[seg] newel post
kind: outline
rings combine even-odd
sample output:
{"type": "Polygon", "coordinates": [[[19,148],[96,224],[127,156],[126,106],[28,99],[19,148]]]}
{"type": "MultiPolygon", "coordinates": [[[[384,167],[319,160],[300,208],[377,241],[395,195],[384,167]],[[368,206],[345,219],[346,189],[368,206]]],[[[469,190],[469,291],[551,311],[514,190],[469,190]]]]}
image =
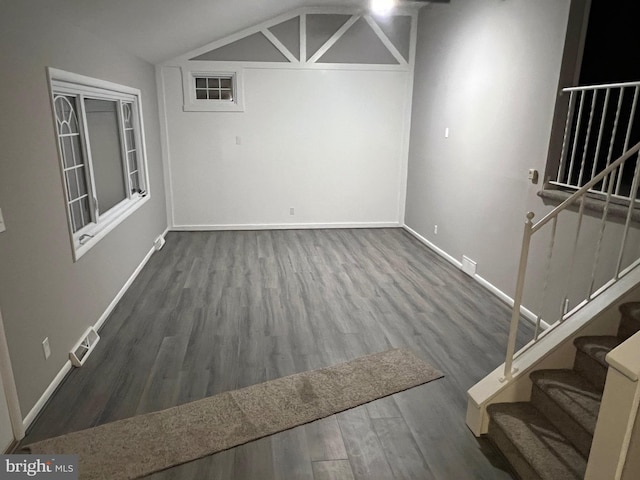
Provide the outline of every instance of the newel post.
{"type": "Polygon", "coordinates": [[[532,221],[535,215],[532,211],[526,214],[527,219],[524,225],[524,229],[520,259],[515,293],[507,347],[504,375],[500,380],[505,381],[510,380],[512,376],[517,370],[513,370],[513,358],[515,351],[516,342],[520,316],[520,311],[524,287],[524,284],[533,224],[532,221]]]}

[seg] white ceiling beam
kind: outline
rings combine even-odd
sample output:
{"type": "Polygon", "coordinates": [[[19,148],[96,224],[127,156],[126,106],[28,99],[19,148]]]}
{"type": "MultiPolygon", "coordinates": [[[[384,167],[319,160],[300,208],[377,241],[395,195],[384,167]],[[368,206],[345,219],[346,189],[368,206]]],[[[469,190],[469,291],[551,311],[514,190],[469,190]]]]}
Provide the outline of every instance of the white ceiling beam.
{"type": "Polygon", "coordinates": [[[353,15],[337,32],[333,34],[308,61],[308,63],[314,63],[318,60],[340,39],[361,17],[360,15],[353,15]]]}
{"type": "Polygon", "coordinates": [[[369,25],[388,50],[401,65],[407,65],[408,63],[404,56],[399,52],[395,46],[380,27],[370,15],[365,15],[364,18],[369,25]]]}
{"type": "Polygon", "coordinates": [[[298,63],[299,61],[280,40],[268,29],[261,30],[261,32],[291,63],[298,63]]]}
{"type": "Polygon", "coordinates": [[[306,18],[307,20],[306,14],[300,14],[300,62],[304,64],[307,60],[307,25],[306,18]]]}

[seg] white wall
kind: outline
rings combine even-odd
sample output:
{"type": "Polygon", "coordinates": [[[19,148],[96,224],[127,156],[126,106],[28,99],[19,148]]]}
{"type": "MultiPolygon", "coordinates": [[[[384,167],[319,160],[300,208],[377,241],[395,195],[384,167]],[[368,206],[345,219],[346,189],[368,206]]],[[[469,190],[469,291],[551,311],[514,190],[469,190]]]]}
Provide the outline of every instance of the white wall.
{"type": "Polygon", "coordinates": [[[244,69],[245,111],[229,113],[182,112],[182,80],[178,68],[164,67],[161,72],[165,87],[174,223],[178,227],[191,228],[350,224],[397,224],[399,220],[401,175],[403,167],[402,151],[409,72],[248,68],[244,69]],[[290,207],[295,208],[295,216],[290,216],[290,207]]]}
{"type": "MultiPolygon", "coordinates": [[[[542,0],[534,2],[523,0],[457,0],[449,4],[431,5],[421,10],[417,44],[405,224],[459,262],[464,254],[477,262],[477,274],[512,298],[514,294],[526,212],[533,211],[537,222],[556,205],[545,205],[536,193],[543,188],[543,179],[533,185],[527,178],[528,169],[537,169],[542,178],[546,167],[558,87],[572,85],[579,54],[584,2],[570,1],[542,0]]],[[[599,238],[600,216],[588,214],[583,220],[576,259],[572,268],[571,252],[575,241],[577,218],[574,212],[562,213],[555,242],[549,286],[544,299],[541,292],[545,283],[550,227],[546,227],[532,241],[524,300],[524,306],[552,321],[559,317],[564,297],[568,297],[573,309],[588,293],[599,238]]],[[[610,221],[607,225],[600,252],[600,262],[596,272],[596,289],[612,278],[624,228],[620,221],[610,221]]],[[[623,269],[640,256],[640,231],[633,224],[623,258],[623,269]]],[[[551,155],[558,153],[555,140],[551,155]]],[[[565,121],[558,121],[557,126],[562,130],[565,121]]]]}
{"type": "Polygon", "coordinates": [[[414,230],[459,261],[466,255],[478,263],[478,274],[509,295],[513,294],[525,214],[529,210],[536,210],[538,219],[547,209],[535,195],[541,184],[533,185],[527,179],[527,170],[532,167],[544,173],[569,11],[570,0],[455,0],[449,4],[431,5],[421,10],[417,48],[405,223],[414,230]],[[445,138],[445,128],[449,128],[449,138],[445,138]],[[438,234],[434,234],[434,225],[438,225],[438,234]]]}
{"type": "Polygon", "coordinates": [[[0,76],[0,95],[2,156],[0,162],[0,202],[7,229],[0,237],[0,296],[6,333],[22,412],[27,415],[68,360],[68,352],[88,327],[96,322],[152,247],[152,241],[166,229],[166,217],[154,67],[54,15],[44,14],[29,1],[3,2],[0,20],[0,61],[3,66],[0,76]],[[46,73],[47,66],[118,83],[141,89],[149,166],[151,198],[147,203],[112,231],[75,264],[67,224],[64,196],[46,73]],[[42,340],[49,337],[52,354],[47,361],[43,355],[42,340]]]}

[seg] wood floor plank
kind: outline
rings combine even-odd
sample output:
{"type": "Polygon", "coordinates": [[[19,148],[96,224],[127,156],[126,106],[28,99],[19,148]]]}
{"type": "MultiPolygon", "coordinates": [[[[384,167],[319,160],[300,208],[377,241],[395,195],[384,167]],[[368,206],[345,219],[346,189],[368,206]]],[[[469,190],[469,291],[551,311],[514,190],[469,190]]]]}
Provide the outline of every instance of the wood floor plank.
{"type": "Polygon", "coordinates": [[[266,437],[235,448],[234,467],[231,478],[247,480],[275,480],[275,475],[272,448],[272,437],[266,437]]]}
{"type": "Polygon", "coordinates": [[[313,473],[310,455],[307,443],[306,431],[303,425],[296,428],[276,434],[271,437],[274,471],[274,478],[282,480],[294,479],[303,480],[313,480],[313,473]]]}
{"type": "Polygon", "coordinates": [[[444,479],[453,478],[462,480],[481,479],[507,480],[511,478],[506,464],[499,459],[494,465],[488,462],[480,445],[474,437],[469,437],[469,441],[462,442],[458,439],[466,437],[470,434],[462,416],[458,413],[463,405],[456,401],[452,406],[451,390],[458,389],[453,382],[448,381],[450,377],[445,377],[442,382],[432,385],[427,389],[420,387],[396,394],[396,400],[406,422],[435,479],[444,479]],[[434,455],[433,448],[437,445],[438,452],[434,455]]]}
{"type": "Polygon", "coordinates": [[[217,454],[206,457],[159,472],[144,477],[145,480],[169,480],[192,479],[221,480],[232,478],[235,458],[235,450],[228,450],[217,454]]]}
{"type": "Polygon", "coordinates": [[[355,480],[353,474],[351,466],[348,460],[330,460],[328,461],[323,461],[313,462],[313,470],[314,480],[355,480]]]}
{"type": "Polygon", "coordinates": [[[336,416],[331,416],[308,424],[304,427],[306,431],[307,443],[310,458],[313,462],[329,460],[345,460],[348,458],[342,434],[336,416]]]}
{"type": "MultiPolygon", "coordinates": [[[[464,423],[468,388],[503,362],[511,310],[481,286],[400,229],[332,230],[169,232],[164,249],[154,254],[105,322],[98,345],[84,366],[71,372],[32,425],[23,444],[261,382],[284,375],[327,366],[394,347],[407,347],[445,373],[445,378],[299,428],[295,432],[256,441],[156,475],[158,479],[234,479],[311,478],[421,478],[420,455],[429,474],[438,479],[510,479],[503,463],[469,432],[464,423]]],[[[532,336],[533,328],[525,322],[517,338],[520,346],[532,336]]]]}
{"type": "Polygon", "coordinates": [[[354,477],[363,480],[375,478],[385,478],[392,479],[394,476],[384,453],[383,447],[373,427],[372,422],[367,413],[366,406],[362,406],[341,413],[337,415],[338,420],[342,433],[349,460],[351,464],[354,477]]]}
{"type": "Polygon", "coordinates": [[[378,419],[373,419],[372,423],[382,446],[387,461],[393,473],[393,477],[397,479],[437,479],[429,469],[423,456],[416,444],[412,434],[405,422],[403,418],[380,418],[378,419]]]}
{"type": "Polygon", "coordinates": [[[402,418],[402,414],[395,401],[394,396],[390,396],[368,403],[366,406],[368,414],[371,419],[379,419],[402,418]]]}

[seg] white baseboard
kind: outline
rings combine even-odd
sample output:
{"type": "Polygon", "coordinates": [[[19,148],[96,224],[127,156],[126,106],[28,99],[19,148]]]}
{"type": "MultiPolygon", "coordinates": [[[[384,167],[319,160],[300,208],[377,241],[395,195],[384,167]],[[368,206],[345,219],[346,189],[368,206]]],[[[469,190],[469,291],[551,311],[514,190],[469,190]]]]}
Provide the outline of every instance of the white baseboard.
{"type": "MultiPolygon", "coordinates": [[[[434,244],[414,230],[406,225],[402,225],[404,229],[422,243],[459,269],[462,269],[462,263],[434,244]]],[[[510,307],[513,307],[514,301],[511,297],[494,285],[479,275],[475,274],[471,277],[510,307]]],[[[520,311],[524,318],[534,324],[537,322],[537,315],[523,306],[521,306],[520,311]]],[[[545,329],[550,326],[545,322],[541,320],[541,328],[545,329]]]]}
{"type": "MultiPolygon", "coordinates": [[[[98,332],[108,317],[112,312],[141,271],[148,262],[151,257],[156,250],[155,245],[154,245],[145,256],[141,262],[128,279],[112,301],[94,325],[94,329],[98,332]]],[[[167,230],[161,234],[162,238],[166,237],[167,230]]]]}
{"type": "MultiPolygon", "coordinates": [[[[72,368],[72,363],[68,360],[61,369],[34,406],[24,418],[23,423],[25,430],[29,427],[58,387],[72,368]]],[[[156,250],[153,246],[137,267],[109,305],[94,325],[94,329],[98,331],[112,312],[118,303],[149,260],[156,250]]],[[[164,238],[169,230],[167,229],[160,235],[164,238]]]]}
{"type": "Polygon", "coordinates": [[[62,382],[66,376],[71,371],[72,365],[68,359],[62,368],[33,407],[25,417],[23,421],[24,428],[26,431],[37,416],[58,387],[62,382]]]}
{"type": "Polygon", "coordinates": [[[289,224],[234,224],[212,225],[175,225],[170,229],[173,231],[223,231],[246,230],[276,230],[299,229],[337,229],[368,228],[395,228],[403,226],[398,222],[363,222],[347,223],[335,222],[333,223],[303,223],[297,224],[293,223],[289,224]]]}
{"type": "Polygon", "coordinates": [[[414,230],[406,225],[401,226],[409,233],[422,243],[437,253],[445,259],[455,266],[460,269],[462,268],[462,263],[446,252],[438,247],[414,230]]]}
{"type": "MultiPolygon", "coordinates": [[[[475,274],[473,278],[479,283],[496,296],[506,304],[512,308],[514,304],[514,300],[505,293],[479,275],[475,274]]],[[[533,312],[522,305],[520,311],[523,317],[535,325],[538,316],[533,312]]],[[[544,330],[549,328],[549,324],[542,320],[541,321],[541,328],[544,330]]]]}

